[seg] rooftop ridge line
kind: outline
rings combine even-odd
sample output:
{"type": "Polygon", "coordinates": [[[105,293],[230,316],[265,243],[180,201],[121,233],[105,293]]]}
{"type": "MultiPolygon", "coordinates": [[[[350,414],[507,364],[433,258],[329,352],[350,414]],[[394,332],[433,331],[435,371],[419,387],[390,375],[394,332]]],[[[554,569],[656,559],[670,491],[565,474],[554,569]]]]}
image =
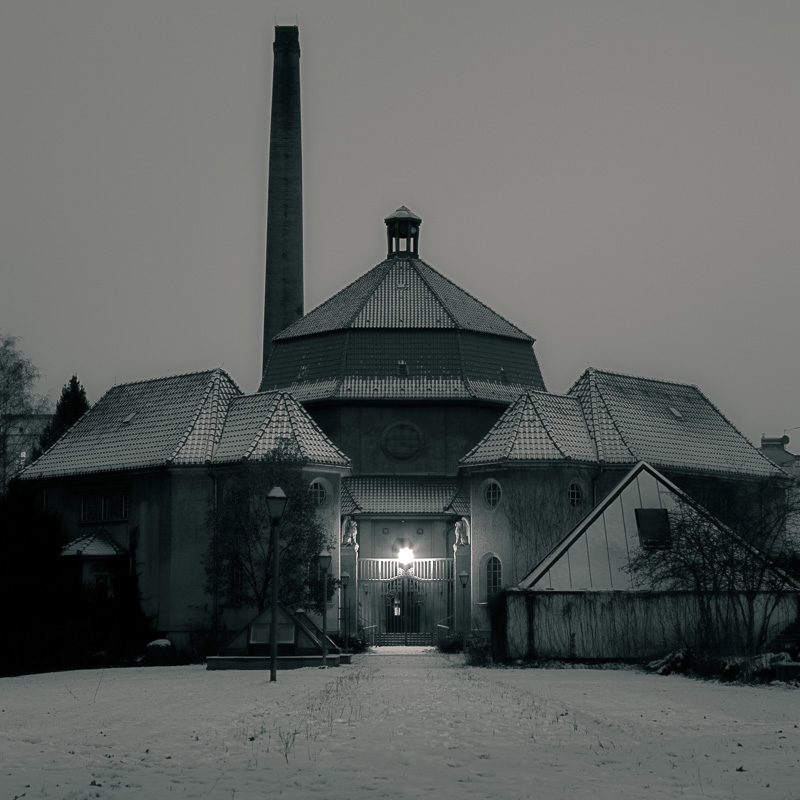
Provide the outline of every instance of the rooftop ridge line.
{"type": "MultiPolygon", "coordinates": [[[[467,296],[485,309],[498,317],[514,329],[533,345],[537,339],[524,331],[515,324],[480,300],[473,295],[468,291],[454,282],[445,275],[417,256],[410,260],[416,260],[426,268],[453,287],[467,296]]],[[[438,299],[442,302],[441,297],[438,292],[434,292],[438,299]]],[[[504,334],[492,334],[501,336],[504,334]]],[[[462,326],[458,325],[459,329],[462,326]]]]}
{"type": "Polygon", "coordinates": [[[573,456],[567,454],[557,442],[544,417],[540,410],[540,409],[534,398],[528,392],[528,398],[541,424],[556,450],[567,460],[571,460],[573,456]]]}

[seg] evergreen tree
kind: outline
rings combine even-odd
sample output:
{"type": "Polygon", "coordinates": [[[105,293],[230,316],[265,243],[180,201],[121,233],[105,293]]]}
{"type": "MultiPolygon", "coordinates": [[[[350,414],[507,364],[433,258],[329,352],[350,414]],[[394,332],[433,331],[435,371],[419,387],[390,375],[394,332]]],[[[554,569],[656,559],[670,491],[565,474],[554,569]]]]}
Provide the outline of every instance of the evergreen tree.
{"type": "Polygon", "coordinates": [[[36,457],[51,447],[90,408],[85,391],[77,376],[73,375],[68,383],[64,385],[52,419],[43,432],[40,438],[38,452],[35,453],[36,457]]]}

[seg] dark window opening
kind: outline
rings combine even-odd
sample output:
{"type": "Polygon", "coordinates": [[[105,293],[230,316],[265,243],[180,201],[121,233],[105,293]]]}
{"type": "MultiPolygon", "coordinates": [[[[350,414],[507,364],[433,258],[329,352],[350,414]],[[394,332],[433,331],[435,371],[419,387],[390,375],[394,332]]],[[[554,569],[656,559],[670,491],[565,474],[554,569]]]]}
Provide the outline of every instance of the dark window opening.
{"type": "Polygon", "coordinates": [[[498,593],[502,584],[502,566],[499,558],[492,556],[486,561],[486,599],[488,600],[498,593]]]}
{"type": "Polygon", "coordinates": [[[641,547],[647,550],[670,549],[672,540],[668,513],[666,509],[653,509],[637,508],[635,511],[641,547]]]}

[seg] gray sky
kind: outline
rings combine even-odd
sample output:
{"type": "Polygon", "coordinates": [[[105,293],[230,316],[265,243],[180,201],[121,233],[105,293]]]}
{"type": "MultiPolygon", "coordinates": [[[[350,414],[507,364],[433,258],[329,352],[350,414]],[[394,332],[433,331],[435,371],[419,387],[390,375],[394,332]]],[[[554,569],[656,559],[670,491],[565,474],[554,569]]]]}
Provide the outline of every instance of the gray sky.
{"type": "Polygon", "coordinates": [[[311,309],[384,258],[384,217],[403,203],[423,217],[419,252],[428,263],[535,337],[547,388],[565,392],[587,365],[697,384],[752,441],[800,424],[800,274],[800,91],[800,3],[756,0],[585,0],[520,1],[246,0],[1,0],[0,22],[0,328],[23,338],[22,348],[45,375],[41,388],[54,399],[74,371],[94,401],[114,383],[223,365],[246,392],[256,390],[260,375],[268,131],[273,25],[300,23],[304,142],[306,308],[311,309]]]}

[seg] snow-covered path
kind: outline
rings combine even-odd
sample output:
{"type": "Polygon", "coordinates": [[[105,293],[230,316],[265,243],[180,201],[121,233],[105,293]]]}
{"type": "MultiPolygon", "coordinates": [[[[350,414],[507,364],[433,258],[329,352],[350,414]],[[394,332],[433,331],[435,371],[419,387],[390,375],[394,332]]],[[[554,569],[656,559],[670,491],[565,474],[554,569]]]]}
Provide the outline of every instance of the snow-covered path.
{"type": "Polygon", "coordinates": [[[774,798],[800,798],[800,691],[786,686],[741,687],[646,675],[634,671],[473,669],[463,667],[460,658],[417,649],[384,650],[337,669],[279,672],[277,684],[269,684],[268,672],[208,672],[201,666],[55,673],[0,680],[0,800],[19,798],[231,798],[319,798],[332,800],[386,797],[503,798],[774,798]]]}

